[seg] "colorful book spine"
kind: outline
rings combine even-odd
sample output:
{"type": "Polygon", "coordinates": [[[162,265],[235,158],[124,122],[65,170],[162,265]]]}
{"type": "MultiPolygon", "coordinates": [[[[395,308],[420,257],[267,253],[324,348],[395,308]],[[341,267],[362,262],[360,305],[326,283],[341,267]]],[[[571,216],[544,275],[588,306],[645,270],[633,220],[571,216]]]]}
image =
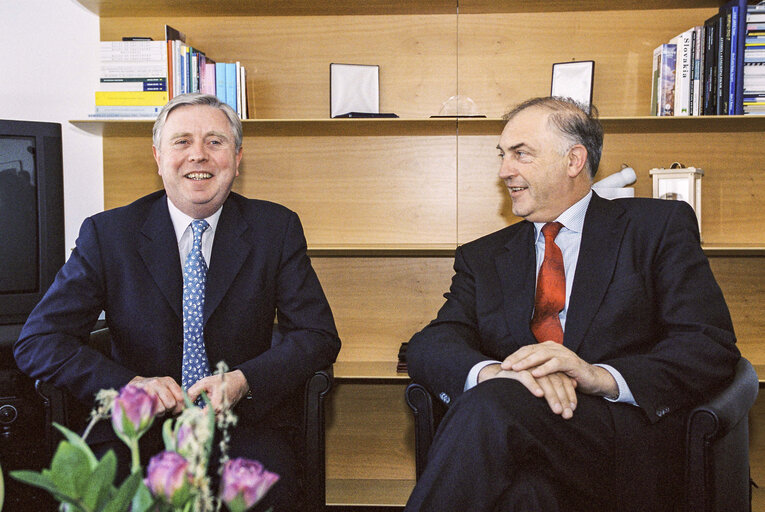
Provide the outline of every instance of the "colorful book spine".
{"type": "Polygon", "coordinates": [[[674,112],[675,77],[676,67],[677,45],[669,43],[661,45],[654,50],[655,86],[654,84],[656,108],[656,115],[661,116],[672,116],[674,112]]]}
{"type": "Polygon", "coordinates": [[[168,93],[165,91],[136,92],[116,91],[96,91],[95,98],[97,106],[162,106],[168,102],[168,93]]]}
{"type": "Polygon", "coordinates": [[[236,111],[237,109],[237,84],[236,63],[226,63],[225,68],[226,78],[225,102],[236,111]]]}

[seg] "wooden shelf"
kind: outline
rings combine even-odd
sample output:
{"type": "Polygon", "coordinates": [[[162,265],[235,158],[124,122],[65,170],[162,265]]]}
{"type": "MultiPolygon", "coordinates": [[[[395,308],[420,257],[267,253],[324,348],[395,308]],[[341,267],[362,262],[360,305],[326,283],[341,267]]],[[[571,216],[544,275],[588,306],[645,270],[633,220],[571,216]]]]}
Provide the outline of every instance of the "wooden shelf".
{"type": "Polygon", "coordinates": [[[408,373],[400,373],[396,371],[397,362],[393,361],[338,361],[333,365],[334,378],[341,380],[381,380],[402,381],[409,380],[408,373]]]}
{"type": "Polygon", "coordinates": [[[676,0],[672,3],[665,0],[645,0],[638,2],[627,0],[559,0],[530,2],[526,0],[502,0],[498,1],[480,0],[369,0],[362,2],[355,0],[338,0],[331,2],[319,2],[307,0],[226,0],[217,2],[214,9],[209,9],[209,3],[199,0],[133,0],[129,2],[118,0],[78,0],[81,5],[102,17],[159,16],[196,16],[203,12],[209,16],[256,16],[377,15],[448,14],[469,14],[535,12],[569,12],[574,11],[680,9],[704,7],[718,7],[721,3],[716,0],[676,0]]]}
{"type": "MultiPolygon", "coordinates": [[[[497,118],[439,118],[329,119],[251,119],[242,121],[244,136],[287,136],[291,135],[310,136],[314,135],[337,136],[455,135],[455,126],[459,135],[487,135],[498,136],[504,125],[504,120],[497,118]]],[[[610,117],[600,118],[606,133],[682,133],[691,131],[714,132],[765,132],[765,116],[723,116],[667,117],[650,116],[638,117],[610,117]]],[[[106,136],[144,136],[151,133],[154,119],[93,119],[71,120],[70,123],[90,133],[106,136]]]]}
{"type": "Polygon", "coordinates": [[[415,480],[354,479],[327,479],[326,486],[326,504],[332,506],[340,506],[344,505],[355,506],[404,506],[415,485],[415,480]]]}

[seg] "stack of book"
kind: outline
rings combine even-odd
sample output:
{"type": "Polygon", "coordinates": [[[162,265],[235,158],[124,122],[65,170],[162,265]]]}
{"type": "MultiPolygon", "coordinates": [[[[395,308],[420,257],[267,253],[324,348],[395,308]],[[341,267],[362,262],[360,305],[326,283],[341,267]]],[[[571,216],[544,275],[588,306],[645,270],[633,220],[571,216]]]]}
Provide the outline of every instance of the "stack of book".
{"type": "Polygon", "coordinates": [[[242,119],[247,119],[248,115],[245,68],[238,62],[231,63],[217,62],[201,51],[185,43],[185,35],[166,25],[166,41],[130,40],[101,42],[101,74],[99,90],[95,94],[95,112],[90,117],[131,118],[155,118],[163,106],[175,96],[186,93],[197,92],[215,95],[233,108],[242,119]]]}
{"type": "Polygon", "coordinates": [[[168,89],[168,61],[167,46],[164,41],[142,41],[109,41],[100,43],[100,56],[101,68],[99,89],[95,94],[95,112],[92,117],[156,117],[164,104],[169,100],[168,89]]]}
{"type": "Polygon", "coordinates": [[[765,59],[762,55],[765,51],[765,0],[754,6],[747,6],[747,0],[731,0],[720,7],[719,12],[705,21],[703,25],[690,28],[654,50],[652,81],[651,114],[660,116],[735,115],[755,113],[762,97],[763,90],[759,82],[765,81],[765,59]],[[760,89],[745,88],[745,82],[760,89]],[[747,65],[758,61],[753,60],[758,58],[761,64],[747,65]],[[757,54],[757,44],[762,52],[757,54]]]}
{"type": "Polygon", "coordinates": [[[751,115],[765,115],[765,1],[759,4],[748,8],[744,57],[743,113],[751,115]]]}

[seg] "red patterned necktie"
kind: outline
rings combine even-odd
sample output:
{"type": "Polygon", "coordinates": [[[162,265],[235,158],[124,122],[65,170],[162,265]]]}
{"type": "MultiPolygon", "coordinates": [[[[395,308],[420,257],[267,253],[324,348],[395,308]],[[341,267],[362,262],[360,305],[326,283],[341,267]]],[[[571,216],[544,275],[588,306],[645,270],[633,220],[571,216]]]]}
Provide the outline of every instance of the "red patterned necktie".
{"type": "Polygon", "coordinates": [[[538,274],[534,313],[531,323],[531,331],[539,342],[551,340],[559,343],[563,343],[563,331],[558,315],[565,305],[565,275],[562,254],[560,248],[553,242],[563,225],[557,221],[543,225],[542,232],[545,238],[545,255],[538,274]]]}

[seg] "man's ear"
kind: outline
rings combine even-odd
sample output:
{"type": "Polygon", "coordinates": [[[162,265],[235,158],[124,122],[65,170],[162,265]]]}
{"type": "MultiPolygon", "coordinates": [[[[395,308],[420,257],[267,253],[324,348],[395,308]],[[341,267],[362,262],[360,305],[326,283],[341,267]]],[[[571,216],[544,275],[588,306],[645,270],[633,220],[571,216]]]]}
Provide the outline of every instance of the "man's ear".
{"type": "Polygon", "coordinates": [[[573,178],[576,177],[585,169],[587,160],[587,150],[582,144],[576,144],[569,149],[568,158],[568,175],[573,178]]]}
{"type": "Polygon", "coordinates": [[[159,162],[159,151],[156,146],[152,145],[152,150],[154,158],[157,164],[158,170],[158,174],[162,175],[161,174],[161,168],[159,162]]]}

